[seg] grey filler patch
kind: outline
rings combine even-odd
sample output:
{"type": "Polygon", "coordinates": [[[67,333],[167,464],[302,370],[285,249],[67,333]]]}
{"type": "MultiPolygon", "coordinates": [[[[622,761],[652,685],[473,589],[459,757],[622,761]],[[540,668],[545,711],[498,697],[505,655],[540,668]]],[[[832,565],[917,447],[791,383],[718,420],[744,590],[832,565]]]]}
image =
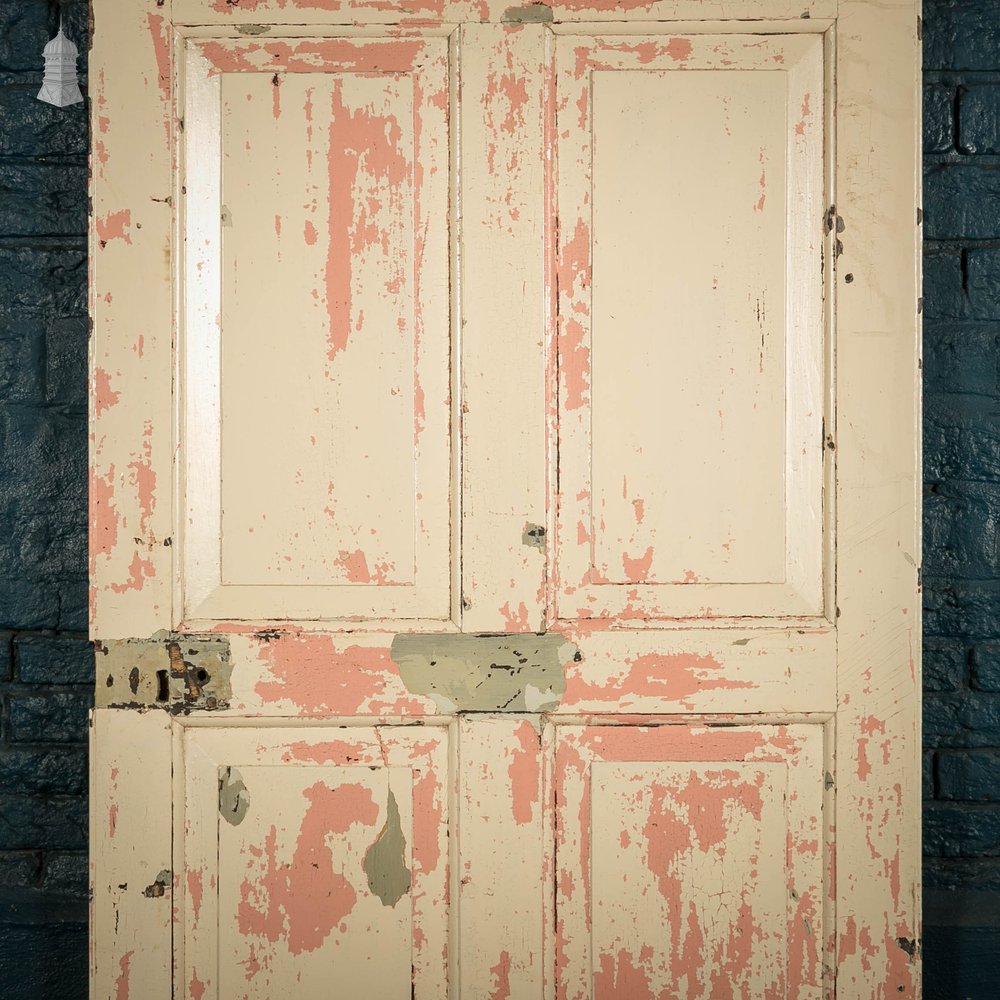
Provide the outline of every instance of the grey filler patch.
{"type": "Polygon", "coordinates": [[[432,698],[441,712],[448,713],[467,711],[537,713],[557,708],[565,691],[565,669],[577,653],[577,646],[555,633],[535,634],[472,635],[447,633],[443,634],[399,634],[392,641],[390,656],[398,665],[403,682],[411,692],[432,698]]]}
{"type": "Polygon", "coordinates": [[[502,16],[502,23],[509,24],[547,24],[553,22],[553,13],[550,7],[540,2],[519,7],[509,7],[502,16]]]}
{"type": "Polygon", "coordinates": [[[522,542],[525,546],[532,547],[544,552],[545,546],[546,529],[542,526],[530,522],[525,524],[522,534],[522,542]]]}
{"type": "Polygon", "coordinates": [[[261,24],[254,24],[240,24],[235,27],[240,34],[253,36],[266,33],[270,30],[270,26],[261,24]]]}
{"type": "Polygon", "coordinates": [[[411,873],[405,864],[405,838],[402,831],[397,801],[390,788],[388,795],[386,823],[364,857],[363,868],[366,873],[370,890],[382,901],[383,905],[393,907],[411,888],[411,873]]]}
{"type": "Polygon", "coordinates": [[[143,895],[148,898],[158,898],[164,896],[168,887],[172,885],[172,875],[169,869],[162,869],[153,882],[143,890],[143,895]]]}
{"type": "Polygon", "coordinates": [[[248,791],[240,773],[236,768],[228,767],[220,768],[219,787],[219,808],[220,814],[231,826],[238,826],[244,819],[249,808],[249,798],[248,791]]]}
{"type": "Polygon", "coordinates": [[[96,643],[96,701],[98,707],[161,707],[176,712],[227,708],[231,695],[231,663],[229,638],[225,636],[196,636],[160,631],[148,639],[127,639],[96,643]]]}

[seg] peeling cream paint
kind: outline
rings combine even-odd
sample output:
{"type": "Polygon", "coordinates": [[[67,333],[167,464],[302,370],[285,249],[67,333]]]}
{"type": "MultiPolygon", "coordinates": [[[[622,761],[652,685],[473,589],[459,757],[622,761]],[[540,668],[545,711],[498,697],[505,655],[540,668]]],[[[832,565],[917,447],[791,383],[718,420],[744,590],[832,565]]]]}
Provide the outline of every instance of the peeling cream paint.
{"type": "Polygon", "coordinates": [[[400,634],[394,638],[390,652],[391,659],[398,664],[403,682],[412,693],[432,697],[442,712],[481,711],[539,712],[557,708],[566,689],[565,669],[577,653],[575,645],[559,635],[529,633],[517,636],[469,635],[455,633],[430,635],[400,634]]]}

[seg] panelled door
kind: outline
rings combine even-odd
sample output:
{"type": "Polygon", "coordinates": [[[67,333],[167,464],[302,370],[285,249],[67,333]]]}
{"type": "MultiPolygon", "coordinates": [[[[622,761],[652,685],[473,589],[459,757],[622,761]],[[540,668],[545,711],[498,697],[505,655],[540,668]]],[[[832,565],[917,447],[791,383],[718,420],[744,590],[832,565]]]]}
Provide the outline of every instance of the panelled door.
{"type": "Polygon", "coordinates": [[[916,997],[919,992],[919,704],[917,11],[911,0],[576,0],[511,7],[484,0],[96,0],[93,55],[91,615],[98,662],[92,761],[92,996],[120,1000],[315,998],[548,1000],[916,997]]]}

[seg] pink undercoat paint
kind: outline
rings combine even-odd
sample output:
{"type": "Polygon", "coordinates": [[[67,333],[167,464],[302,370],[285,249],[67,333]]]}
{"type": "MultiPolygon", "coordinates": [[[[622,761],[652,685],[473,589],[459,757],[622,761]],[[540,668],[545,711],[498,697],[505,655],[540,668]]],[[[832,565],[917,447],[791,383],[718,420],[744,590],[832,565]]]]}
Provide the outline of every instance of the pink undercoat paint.
{"type": "Polygon", "coordinates": [[[613,761],[626,760],[639,762],[676,761],[705,761],[722,762],[751,760],[784,762],[801,751],[801,741],[783,726],[777,726],[765,736],[762,732],[695,726],[658,726],[656,717],[642,716],[625,717],[630,725],[608,727],[587,727],[579,737],[580,745],[597,759],[613,761]]]}
{"type": "Polygon", "coordinates": [[[281,91],[280,80],[280,75],[276,72],[272,79],[272,117],[276,120],[280,119],[281,112],[280,89],[281,91]]]}
{"type": "MultiPolygon", "coordinates": [[[[366,0],[361,4],[354,4],[371,10],[402,14],[425,13],[432,15],[441,15],[444,11],[446,0],[378,0],[366,0]]],[[[281,10],[288,8],[294,10],[320,11],[328,13],[336,13],[345,9],[346,3],[342,0],[276,0],[277,8],[281,10]]],[[[266,9],[274,0],[213,0],[211,9],[218,13],[231,15],[236,10],[244,12],[254,12],[262,6],[266,9]]],[[[489,9],[480,4],[481,11],[489,9]]]]}
{"type": "Polygon", "coordinates": [[[153,562],[149,559],[143,559],[137,551],[128,567],[128,577],[123,583],[110,583],[110,590],[116,594],[120,594],[130,591],[142,591],[146,579],[152,578],[155,574],[155,568],[153,562]]]}
{"type": "Polygon", "coordinates": [[[516,726],[514,734],[520,746],[511,751],[511,762],[508,769],[511,786],[512,811],[515,822],[519,825],[530,824],[534,817],[534,810],[539,800],[541,751],[539,735],[531,722],[525,721],[516,726]]]}
{"type": "Polygon", "coordinates": [[[390,201],[390,217],[401,219],[404,188],[413,174],[410,161],[401,148],[402,133],[399,123],[392,117],[373,114],[364,108],[351,110],[344,104],[341,81],[336,78],[332,91],[332,111],[329,132],[328,176],[329,184],[328,250],[325,274],[325,294],[329,321],[327,358],[332,362],[347,346],[352,324],[353,281],[352,260],[371,247],[380,246],[384,255],[389,254],[388,233],[367,222],[364,205],[356,222],[357,192],[371,189],[383,192],[390,201]]]}
{"type": "Polygon", "coordinates": [[[869,741],[864,738],[857,740],[857,751],[856,755],[857,763],[857,775],[860,781],[865,781],[871,775],[872,769],[867,756],[867,746],[869,741]]]}
{"type": "Polygon", "coordinates": [[[270,641],[262,641],[258,655],[260,662],[266,666],[270,677],[255,684],[255,693],[267,704],[291,702],[299,715],[344,714],[385,711],[419,714],[435,711],[432,700],[410,695],[401,681],[397,665],[390,659],[388,647],[371,647],[354,645],[338,648],[331,636],[290,633],[270,641]]]}
{"type": "Polygon", "coordinates": [[[304,224],[304,239],[306,244],[311,246],[316,244],[318,237],[318,233],[314,225],[310,220],[306,220],[304,224]]]}
{"type": "Polygon", "coordinates": [[[321,763],[331,763],[343,766],[361,763],[372,764],[376,758],[371,758],[359,744],[341,740],[335,740],[318,743],[310,743],[299,741],[290,745],[288,751],[281,756],[284,762],[299,761],[321,763]]]}
{"type": "Polygon", "coordinates": [[[134,954],[134,949],[128,951],[123,954],[119,961],[119,974],[116,978],[115,983],[115,1000],[129,1000],[130,990],[130,965],[132,957],[134,954]]]}
{"type": "Polygon", "coordinates": [[[94,371],[94,386],[95,416],[99,417],[118,403],[122,392],[111,389],[111,376],[105,369],[97,367],[94,371]]]}
{"type": "Polygon", "coordinates": [[[529,612],[524,602],[520,602],[517,609],[512,609],[509,601],[497,610],[504,622],[503,630],[507,632],[526,632],[532,630],[529,621],[529,612]]]}
{"type": "MultiPolygon", "coordinates": [[[[589,401],[590,376],[590,354],[586,331],[579,319],[568,315],[560,317],[558,344],[558,363],[562,406],[567,410],[579,409],[589,401]]],[[[586,303],[591,280],[590,231],[583,219],[577,219],[571,238],[563,246],[558,267],[558,282],[561,295],[569,301],[586,303]]]]}
{"type": "Polygon", "coordinates": [[[821,918],[809,892],[803,892],[799,897],[791,924],[788,945],[788,964],[789,978],[792,983],[812,983],[816,981],[819,964],[819,945],[818,934],[821,923],[821,918]],[[809,927],[813,929],[812,933],[807,933],[807,920],[809,927]]]}
{"type": "Polygon", "coordinates": [[[189,990],[192,1000],[202,1000],[207,986],[207,984],[199,979],[197,972],[193,970],[191,979],[189,985],[189,990]]]}
{"type": "Polygon", "coordinates": [[[561,396],[565,410],[575,410],[583,407],[589,402],[590,374],[590,352],[586,342],[586,332],[582,324],[574,318],[563,318],[560,325],[559,346],[560,350],[559,363],[561,396]]]}
{"type": "Polygon", "coordinates": [[[586,675],[590,673],[586,660],[571,663],[567,669],[564,706],[579,706],[583,703],[597,704],[614,702],[619,709],[629,710],[638,701],[652,699],[679,703],[688,709],[694,706],[693,698],[704,691],[750,689],[756,686],[753,681],[743,681],[724,676],[722,664],[710,654],[680,654],[649,654],[625,660],[626,671],[603,680],[589,680],[586,675]]]}
{"type": "MultiPolygon", "coordinates": [[[[692,772],[681,787],[654,782],[651,786],[651,804],[643,831],[647,846],[647,866],[658,883],[660,892],[668,907],[671,944],[668,954],[671,980],[676,983],[686,978],[689,987],[700,982],[705,956],[704,932],[693,900],[688,901],[685,916],[682,894],[685,887],[685,858],[693,852],[715,855],[721,861],[730,832],[728,824],[747,814],[759,823],[762,810],[760,791],[764,775],[759,773],[757,780],[745,781],[736,770],[722,768],[704,775],[692,772]]],[[[744,926],[730,934],[730,948],[718,951],[717,961],[729,982],[744,980],[749,970],[750,942],[760,938],[761,929],[754,924],[750,907],[744,902],[741,915],[744,926]]]]}
{"type": "Polygon", "coordinates": [[[754,211],[760,212],[763,211],[766,199],[766,171],[765,167],[766,161],[766,154],[764,148],[760,147],[759,160],[761,164],[761,173],[759,179],[759,186],[760,192],[759,197],[754,206],[754,211]]]}
{"type": "Polygon", "coordinates": [[[132,473],[132,483],[135,488],[137,501],[139,506],[139,526],[141,535],[147,535],[150,520],[155,510],[157,477],[152,465],[152,436],[153,430],[151,421],[146,420],[143,435],[142,455],[129,463],[128,467],[132,473]]]}
{"type": "Polygon", "coordinates": [[[97,218],[95,223],[98,239],[102,246],[114,240],[120,239],[130,246],[132,242],[129,230],[131,226],[131,212],[128,208],[116,212],[110,213],[102,218],[97,218]]]}
{"type": "Polygon", "coordinates": [[[670,39],[665,48],[666,54],[672,59],[677,62],[682,62],[690,57],[693,47],[690,39],[681,37],[675,37],[670,39]]]}
{"type": "Polygon", "coordinates": [[[811,115],[810,104],[811,95],[807,93],[803,99],[801,110],[802,119],[796,124],[795,129],[796,134],[802,136],[805,132],[807,121],[811,115]]]}
{"type": "Polygon", "coordinates": [[[170,49],[171,45],[171,32],[162,15],[147,13],[147,23],[157,68],[157,81],[161,96],[164,127],[168,143],[170,139],[171,119],[170,103],[171,99],[171,82],[172,78],[170,49]]]}
{"type": "Polygon", "coordinates": [[[237,42],[207,41],[201,44],[200,50],[216,72],[290,72],[313,73],[325,71],[369,73],[392,72],[406,73],[413,70],[417,59],[425,49],[426,43],[418,39],[383,41],[366,40],[358,42],[343,38],[286,41],[275,38],[267,41],[237,42]]]}
{"type": "Polygon", "coordinates": [[[333,561],[345,571],[347,582],[359,584],[376,584],[382,586],[392,585],[389,575],[394,568],[394,565],[384,561],[375,565],[374,569],[370,569],[365,553],[360,549],[351,552],[346,550],[340,550],[338,558],[333,561]]]}
{"type": "Polygon", "coordinates": [[[302,792],[309,804],[302,822],[291,863],[278,862],[277,831],[273,825],[266,837],[263,850],[252,851],[248,869],[260,868],[242,881],[238,920],[241,935],[267,939],[272,943],[284,938],[291,954],[298,955],[318,949],[342,920],[352,912],[357,899],[355,888],[342,872],[343,860],[335,855],[327,840],[330,833],[344,833],[353,824],[374,827],[380,814],[369,789],[359,784],[346,784],[331,788],[320,781],[302,792]]]}
{"type": "Polygon", "coordinates": [[[622,554],[622,563],[626,581],[632,583],[641,583],[647,580],[651,569],[654,553],[651,544],[642,556],[633,558],[626,553],[622,554]]]}
{"type": "Polygon", "coordinates": [[[655,994],[649,982],[649,977],[643,966],[652,962],[654,952],[650,946],[644,945],[640,951],[638,962],[633,958],[632,953],[621,947],[616,954],[601,953],[593,977],[593,1000],[666,1000],[670,993],[655,994]]]}
{"type": "Polygon", "coordinates": [[[413,785],[413,809],[414,819],[413,842],[413,865],[425,876],[436,870],[440,861],[443,814],[443,789],[434,771],[427,770],[413,785]]]}
{"type": "Polygon", "coordinates": [[[112,464],[104,476],[100,475],[95,467],[91,469],[89,479],[90,534],[89,538],[90,574],[93,579],[98,555],[110,559],[117,542],[120,519],[115,503],[114,490],[115,468],[112,464]]]}
{"type": "Polygon", "coordinates": [[[497,965],[493,966],[490,970],[494,980],[489,1000],[508,1000],[511,996],[510,975],[511,961],[509,952],[505,950],[500,953],[497,965]]]}
{"type": "Polygon", "coordinates": [[[203,873],[201,869],[192,869],[187,872],[186,876],[188,897],[190,900],[193,919],[196,928],[199,918],[203,895],[203,873]]]}
{"type": "Polygon", "coordinates": [[[109,807],[108,818],[108,831],[109,839],[113,839],[116,833],[118,810],[118,805],[114,803],[109,807]]]}

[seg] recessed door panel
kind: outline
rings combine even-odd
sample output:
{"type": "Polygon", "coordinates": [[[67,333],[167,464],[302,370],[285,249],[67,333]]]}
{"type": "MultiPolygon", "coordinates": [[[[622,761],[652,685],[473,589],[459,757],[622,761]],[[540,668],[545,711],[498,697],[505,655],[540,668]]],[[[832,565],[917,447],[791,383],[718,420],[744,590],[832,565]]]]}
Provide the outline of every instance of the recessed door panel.
{"type": "Polygon", "coordinates": [[[184,760],[177,763],[186,777],[183,855],[188,873],[182,887],[181,922],[185,928],[186,984],[192,996],[270,998],[281,995],[325,996],[333,983],[344,994],[399,998],[446,996],[448,976],[448,738],[441,728],[428,727],[420,731],[382,727],[345,729],[197,730],[184,735],[184,760]]]}
{"type": "Polygon", "coordinates": [[[186,249],[183,444],[188,521],[183,544],[185,615],[190,618],[446,618],[450,612],[450,346],[447,293],[448,136],[442,97],[447,95],[447,38],[283,40],[264,43],[205,40],[188,44],[185,143],[186,249]]]}
{"type": "Polygon", "coordinates": [[[558,997],[682,996],[690,999],[729,996],[821,997],[824,912],[823,730],[821,726],[751,726],[716,729],[697,726],[635,725],[556,726],[555,751],[555,961],[558,997]]]}
{"type": "Polygon", "coordinates": [[[824,332],[822,303],[823,141],[822,43],[818,37],[695,36],[650,38],[565,36],[557,48],[559,462],[558,560],[560,618],[772,616],[818,614],[822,609],[824,332]]]}

